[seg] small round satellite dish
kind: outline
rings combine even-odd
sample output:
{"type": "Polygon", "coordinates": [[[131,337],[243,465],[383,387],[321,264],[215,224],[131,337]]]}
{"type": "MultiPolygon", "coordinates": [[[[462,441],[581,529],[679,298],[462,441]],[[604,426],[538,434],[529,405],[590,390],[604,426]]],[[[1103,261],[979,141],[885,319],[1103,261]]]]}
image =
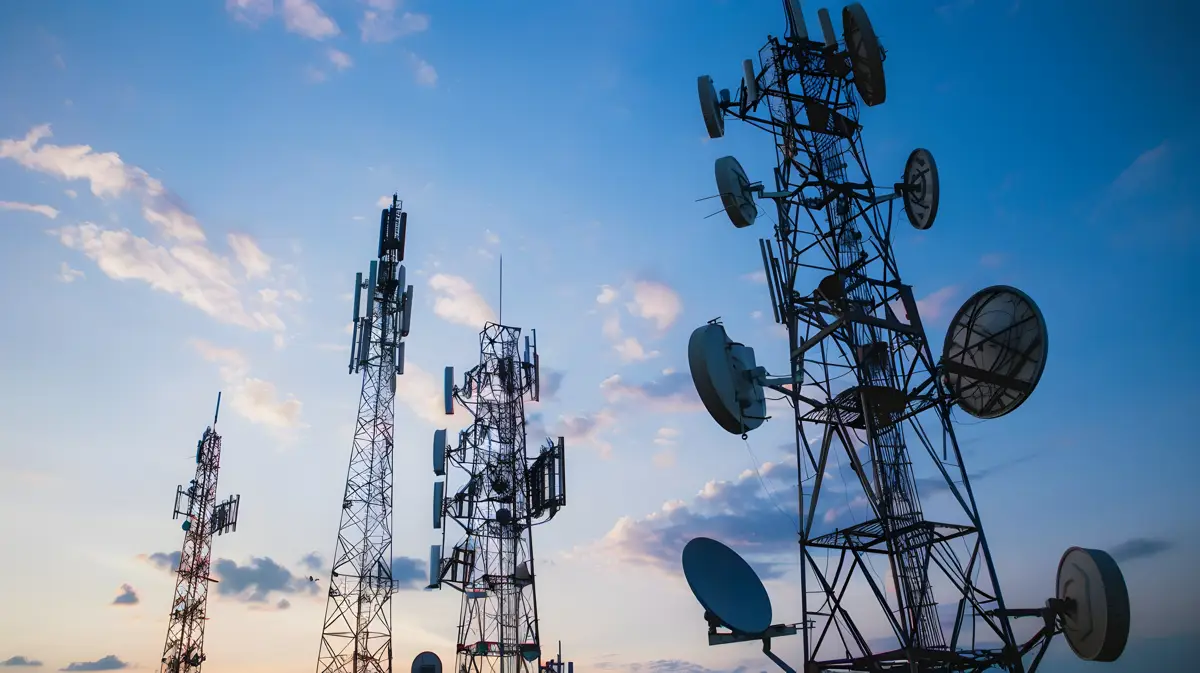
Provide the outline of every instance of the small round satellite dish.
{"type": "Polygon", "coordinates": [[[979,291],[967,300],[954,316],[948,329],[943,350],[943,369],[945,381],[959,406],[972,416],[982,419],[998,418],[1015,410],[1031,395],[1044,371],[1048,346],[1048,332],[1043,316],[1034,301],[1018,289],[1007,286],[993,286],[979,291]]]}
{"type": "Polygon", "coordinates": [[[426,651],[417,655],[412,662],[411,673],[442,673],[442,663],[439,657],[434,653],[426,651]]]}
{"type": "Polygon", "coordinates": [[[932,226],[937,214],[940,194],[937,168],[932,154],[927,150],[918,148],[912,151],[905,164],[903,182],[912,189],[904,191],[903,198],[906,214],[913,227],[919,230],[927,230],[932,226]]]}
{"type": "Polygon", "coordinates": [[[723,624],[732,630],[744,634],[757,634],[765,632],[771,625],[772,609],[769,596],[762,582],[748,563],[728,546],[710,538],[698,537],[687,542],[682,553],[682,561],[685,577],[697,601],[723,624]]]}
{"type": "Polygon", "coordinates": [[[874,106],[884,103],[886,96],[886,85],[884,76],[882,50],[865,10],[860,3],[851,3],[843,9],[843,24],[844,36],[854,75],[854,85],[866,106],[874,106]]]}
{"type": "Polygon", "coordinates": [[[190,530],[191,526],[191,522],[189,521],[184,521],[181,526],[181,529],[186,532],[190,530]]]}
{"type": "Polygon", "coordinates": [[[705,324],[693,331],[688,343],[688,360],[692,379],[701,400],[713,419],[724,429],[733,434],[744,434],[759,427],[765,418],[765,397],[763,386],[750,376],[756,367],[753,349],[731,341],[721,324],[705,324]]]}
{"type": "Polygon", "coordinates": [[[1063,633],[1069,645],[1078,657],[1088,661],[1111,662],[1119,658],[1126,645],[1130,628],[1131,612],[1127,588],[1121,571],[1115,560],[1105,551],[1073,547],[1065,552],[1060,562],[1057,575],[1057,597],[1066,603],[1063,619],[1063,633]]]}
{"type": "Polygon", "coordinates": [[[731,155],[715,160],[715,176],[721,200],[727,215],[736,228],[742,228],[752,225],[756,219],[757,211],[753,193],[750,189],[750,181],[740,163],[731,155]]]}
{"type": "Polygon", "coordinates": [[[496,513],[496,521],[502,525],[510,524],[513,520],[512,512],[506,508],[499,508],[496,513]]]}
{"type": "Polygon", "coordinates": [[[698,93],[701,110],[706,128],[711,139],[722,138],[724,129],[723,114],[712,78],[707,75],[703,75],[698,78],[698,93]]]}

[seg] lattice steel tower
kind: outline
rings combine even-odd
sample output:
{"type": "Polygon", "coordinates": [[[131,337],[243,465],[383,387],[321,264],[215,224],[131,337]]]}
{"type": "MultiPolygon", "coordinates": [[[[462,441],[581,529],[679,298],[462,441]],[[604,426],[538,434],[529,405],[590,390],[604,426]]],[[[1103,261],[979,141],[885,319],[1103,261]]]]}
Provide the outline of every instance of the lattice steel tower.
{"type": "MultiPolygon", "coordinates": [[[[803,634],[804,670],[927,671],[1027,670],[1023,656],[1036,650],[1035,669],[1051,636],[1063,630],[1080,657],[1109,662],[1120,654],[1128,628],[1128,603],[1119,570],[1103,551],[1072,549],[1060,564],[1057,596],[1044,609],[1008,610],[950,417],[954,405],[976,418],[997,418],[1020,406],[1036,385],[1046,361],[1046,328],[1038,307],[1021,291],[1000,285],[979,291],[958,310],[938,356],[930,347],[911,287],[902,282],[893,252],[893,203],[901,199],[910,225],[927,230],[938,213],[937,169],[928,150],[913,150],[898,183],[877,184],[868,165],[859,122],[860,102],[873,107],[886,99],[882,48],[861,5],[853,2],[842,10],[843,40],[839,40],[827,10],[818,11],[822,37],[810,38],[797,0],[784,1],[788,24],[786,38],[769,37],[755,62],[743,62],[743,82],[734,100],[704,75],[698,82],[700,105],[711,138],[724,135],[724,117],[735,117],[772,134],[776,151],[773,191],[751,181],[733,156],[716,160],[715,173],[724,209],[736,227],[751,226],[759,214],[755,199],[774,202],[775,236],[759,241],[775,317],[788,331],[790,372],[773,378],[754,363],[753,351],[728,339],[719,323],[697,329],[689,346],[689,363],[704,405],[729,432],[744,435],[765,421],[764,386],[780,391],[793,407],[799,480],[802,622],[753,633],[719,633],[719,608],[743,618],[706,584],[714,576],[715,559],[731,557],[708,540],[684,552],[685,571],[710,620],[710,645],[762,638],[770,657],[770,636],[803,634]],[[822,532],[814,526],[818,509],[829,510],[838,495],[860,499],[862,516],[822,532]],[[935,521],[926,516],[913,469],[917,460],[932,474],[929,489],[949,494],[935,521]],[[1043,627],[1028,642],[1017,641],[1011,620],[1018,617],[1041,617],[1043,627]],[[853,611],[844,599],[853,581],[862,593],[853,611]],[[888,628],[890,644],[868,636],[871,626],[888,628]],[[846,484],[837,484],[837,464],[845,464],[846,484]],[[1095,626],[1107,609],[1108,631],[1095,626]]],[[[753,614],[769,621],[769,610],[753,614]]]]}
{"type": "Polygon", "coordinates": [[[455,399],[475,417],[471,425],[459,433],[457,446],[447,445],[445,429],[434,433],[433,459],[435,476],[445,476],[447,463],[461,473],[465,482],[453,496],[445,496],[445,481],[434,482],[433,526],[443,530],[443,546],[447,533],[442,521],[448,519],[462,528],[464,536],[443,560],[440,544],[431,549],[430,588],[448,585],[462,592],[455,670],[459,673],[538,673],[542,667],[535,580],[532,526],[549,521],[565,505],[564,440],[550,440],[533,455],[527,454],[524,397],[539,400],[539,363],[534,330],[532,342],[526,337],[522,359],[519,328],[487,323],[480,335],[480,363],[465,374],[462,385],[455,387],[453,367],[445,368],[445,413],[453,414],[455,399]]]}
{"type": "Polygon", "coordinates": [[[382,210],[377,259],[371,261],[366,284],[360,272],[355,279],[353,331],[349,372],[363,374],[358,416],[342,505],[341,521],[332,566],[324,624],[316,669],[318,673],[392,673],[391,597],[397,587],[392,575],[393,444],[394,398],[397,376],[404,373],[404,337],[408,336],[412,307],[412,285],[405,285],[404,251],[407,215],[395,194],[390,208],[382,210]],[[362,290],[366,289],[366,313],[360,316],[362,290]]]}
{"type": "Polygon", "coordinates": [[[213,423],[206,429],[197,445],[195,476],[187,489],[177,486],[173,518],[183,517],[184,540],[177,570],[177,579],[166,639],[161,658],[160,673],[199,673],[206,657],[203,651],[209,581],[215,581],[210,575],[212,539],[214,535],[236,531],[240,496],[233,496],[217,505],[216,495],[222,440],[215,431],[221,398],[219,392],[213,423]]]}

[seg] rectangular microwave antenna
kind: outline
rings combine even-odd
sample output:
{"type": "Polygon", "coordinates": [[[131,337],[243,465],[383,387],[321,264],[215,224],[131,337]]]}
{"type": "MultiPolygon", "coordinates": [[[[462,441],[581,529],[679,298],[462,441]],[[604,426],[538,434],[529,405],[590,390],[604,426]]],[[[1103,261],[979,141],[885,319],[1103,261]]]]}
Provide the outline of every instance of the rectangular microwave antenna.
{"type": "Polygon", "coordinates": [[[397,291],[403,291],[406,285],[406,269],[404,265],[398,263],[396,273],[397,291]]]}
{"type": "Polygon", "coordinates": [[[433,493],[433,528],[436,530],[441,529],[442,524],[444,501],[444,490],[445,482],[441,481],[435,481],[433,493]]]}
{"type": "Polygon", "coordinates": [[[453,399],[454,369],[452,365],[445,368],[444,389],[445,411],[446,415],[454,415],[453,399]]]}
{"type": "Polygon", "coordinates": [[[837,43],[837,37],[833,27],[829,12],[825,7],[818,10],[818,19],[821,27],[825,45],[829,47],[836,47],[837,43]]]}
{"type": "Polygon", "coordinates": [[[357,322],[360,317],[360,304],[362,289],[362,273],[358,272],[356,275],[354,287],[353,308],[353,320],[357,322]]]}
{"type": "Polygon", "coordinates": [[[396,234],[396,239],[397,259],[403,262],[405,255],[405,246],[407,217],[407,213],[402,210],[399,214],[399,225],[396,234]]]}
{"type": "Polygon", "coordinates": [[[391,211],[389,207],[382,210],[381,216],[378,250],[377,258],[381,259],[385,256],[388,227],[391,211]]]}
{"type": "Polygon", "coordinates": [[[359,352],[358,357],[360,366],[365,365],[369,358],[369,351],[372,335],[371,323],[363,318],[359,332],[359,352]]]}
{"type": "Polygon", "coordinates": [[[774,318],[777,323],[781,322],[780,301],[777,297],[773,271],[768,254],[768,242],[764,239],[760,239],[760,250],[764,267],[764,272],[769,292],[774,318]]]}
{"type": "Polygon", "coordinates": [[[445,458],[447,442],[446,443],[447,430],[443,429],[439,429],[435,431],[433,439],[433,452],[432,456],[433,471],[436,476],[445,476],[445,458]]]}
{"type": "Polygon", "coordinates": [[[412,308],[412,302],[413,286],[409,285],[405,291],[403,303],[403,314],[401,326],[401,335],[407,337],[409,333],[411,320],[412,308]]]}
{"type": "Polygon", "coordinates": [[[370,262],[369,271],[369,277],[367,291],[367,304],[366,319],[367,323],[372,323],[374,315],[374,306],[376,289],[378,266],[378,262],[374,260],[370,262]]]}
{"type": "Polygon", "coordinates": [[[397,375],[404,375],[405,357],[405,342],[399,342],[396,348],[397,353],[396,358],[395,370],[397,375]]]}
{"type": "Polygon", "coordinates": [[[809,37],[804,19],[800,0],[787,0],[787,10],[789,21],[791,25],[793,38],[800,41],[806,41],[809,37]]]}
{"type": "Polygon", "coordinates": [[[441,545],[431,545],[430,554],[429,579],[429,584],[427,588],[440,588],[441,545]]]}

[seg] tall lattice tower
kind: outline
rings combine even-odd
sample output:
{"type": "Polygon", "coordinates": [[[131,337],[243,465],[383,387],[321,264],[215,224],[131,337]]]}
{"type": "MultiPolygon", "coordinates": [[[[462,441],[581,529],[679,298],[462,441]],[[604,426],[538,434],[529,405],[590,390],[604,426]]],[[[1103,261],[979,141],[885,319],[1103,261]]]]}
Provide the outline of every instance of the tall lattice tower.
{"type": "Polygon", "coordinates": [[[455,667],[458,673],[539,673],[542,667],[536,592],[532,526],[549,521],[566,504],[564,440],[548,441],[531,456],[526,447],[525,397],[539,400],[539,363],[534,330],[532,343],[526,336],[522,358],[519,328],[487,323],[480,335],[480,363],[464,375],[462,386],[454,386],[454,367],[445,368],[445,413],[453,415],[455,399],[475,417],[472,424],[460,433],[456,447],[446,443],[446,430],[435,431],[433,450],[434,475],[445,476],[447,464],[462,474],[464,483],[454,495],[445,495],[445,481],[435,481],[433,495],[433,526],[442,529],[443,545],[434,545],[431,551],[430,589],[448,585],[462,592],[455,667]],[[441,556],[447,533],[444,520],[462,527],[463,536],[445,559],[441,556]]]}
{"type": "Polygon", "coordinates": [[[194,478],[186,489],[177,487],[173,518],[183,517],[184,540],[177,570],[177,579],[167,633],[161,659],[160,673],[198,673],[206,657],[203,651],[209,581],[216,581],[210,576],[212,537],[236,530],[240,496],[233,496],[217,505],[216,494],[222,444],[221,436],[215,433],[221,397],[219,392],[212,425],[206,428],[196,448],[196,469],[194,478]]]}
{"type": "Polygon", "coordinates": [[[362,380],[358,417],[341,509],[342,514],[334,556],[317,667],[317,673],[392,673],[391,597],[397,587],[392,575],[393,439],[394,404],[397,376],[404,373],[404,338],[408,335],[412,309],[412,285],[405,285],[404,251],[407,215],[395,194],[390,208],[382,210],[377,258],[370,262],[367,282],[359,272],[355,279],[353,332],[349,370],[352,375],[361,372],[362,380]],[[366,291],[366,314],[360,314],[362,290],[366,291]]]}
{"type": "Polygon", "coordinates": [[[939,202],[938,170],[929,151],[917,148],[909,157],[900,182],[878,185],[868,165],[860,126],[860,102],[872,107],[885,102],[884,51],[861,4],[843,8],[841,40],[826,9],[818,12],[822,36],[810,39],[798,0],[784,0],[788,27],[785,38],[769,37],[756,63],[746,59],[736,99],[700,76],[698,90],[704,121],[712,139],[722,137],[727,116],[772,133],[776,151],[773,191],[752,180],[733,156],[716,160],[715,175],[724,209],[735,227],[750,227],[760,215],[755,199],[763,200],[776,221],[773,238],[759,240],[775,318],[789,333],[789,372],[773,377],[756,365],[753,349],[732,341],[716,321],[694,331],[689,344],[689,363],[697,390],[714,419],[730,432],[744,437],[767,420],[764,388],[776,389],[793,408],[799,488],[802,611],[800,623],[771,625],[770,601],[753,571],[732,550],[706,537],[691,541],[683,552],[684,573],[707,614],[710,644],[763,639],[765,652],[790,671],[770,650],[771,636],[802,634],[805,671],[1024,671],[1036,668],[1052,636],[1061,631],[1080,658],[1109,662],[1121,654],[1129,628],[1128,596],[1118,567],[1104,551],[1071,548],[1060,563],[1055,596],[1041,609],[1011,609],[1006,605],[950,415],[954,406],[976,418],[993,419],[1017,409],[1036,387],[1046,362],[1047,331],[1041,311],[1018,289],[997,285],[977,292],[957,311],[938,355],[930,346],[911,287],[901,280],[893,249],[893,205],[900,199],[910,225],[923,232],[933,225],[939,202]],[[1020,617],[1041,618],[1031,639],[1018,639],[1011,621],[1020,617]],[[933,510],[919,498],[918,484],[929,493],[947,494],[933,510]],[[872,628],[886,628],[887,637],[871,637],[872,628]]]}

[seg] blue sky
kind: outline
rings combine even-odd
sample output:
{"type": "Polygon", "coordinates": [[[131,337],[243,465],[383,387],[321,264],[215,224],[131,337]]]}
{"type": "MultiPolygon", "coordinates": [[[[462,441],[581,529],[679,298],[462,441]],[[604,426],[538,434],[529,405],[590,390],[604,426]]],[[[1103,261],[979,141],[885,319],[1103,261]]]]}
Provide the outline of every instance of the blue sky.
{"type": "MultiPolygon", "coordinates": [[[[534,411],[548,432],[567,436],[570,506],[537,536],[542,633],[584,667],[631,670],[769,669],[753,645],[706,648],[703,623],[668,541],[718,530],[716,520],[745,521],[786,556],[790,525],[776,504],[788,494],[784,450],[788,425],[773,421],[743,441],[720,430],[699,407],[686,374],[685,347],[691,329],[718,315],[767,367],[781,368],[786,353],[757,272],[761,226],[740,232],[714,211],[713,160],[734,153],[754,178],[769,176],[772,149],[764,135],[730,123],[725,139],[707,140],[694,95],[697,74],[734,89],[743,60],[784,27],[779,2],[732,1],[449,3],[346,0],[185,3],[8,2],[0,11],[0,364],[0,535],[13,552],[0,559],[6,588],[0,661],[21,655],[54,668],[156,667],[173,579],[155,562],[182,542],[169,510],[174,486],[190,479],[192,449],[223,389],[221,494],[243,494],[240,530],[215,542],[227,588],[209,603],[208,664],[251,673],[312,667],[325,601],[296,580],[332,550],[360,382],[346,375],[351,280],[373,254],[380,198],[398,190],[410,214],[407,263],[417,303],[396,410],[396,555],[424,560],[431,542],[429,445],[433,430],[464,421],[440,416],[440,367],[477,362],[477,331],[497,306],[498,255],[505,255],[504,322],[538,330],[543,362],[562,382],[534,411]]],[[[1199,240],[1193,114],[1200,56],[1189,32],[1198,11],[1173,2],[922,1],[907,3],[864,2],[887,49],[888,102],[864,112],[866,144],[876,175],[897,174],[912,147],[930,148],[940,165],[943,201],[932,231],[900,228],[895,250],[936,343],[955,308],[976,289],[999,282],[1019,286],[1037,301],[1050,324],[1050,361],[1036,394],[1013,416],[960,429],[972,471],[995,469],[975,485],[1008,600],[1038,606],[1049,594],[1058,557],[1068,545],[1151,551],[1124,564],[1135,616],[1129,657],[1107,671],[1139,670],[1139,651],[1171,661],[1196,643],[1200,596],[1191,580],[1198,557],[1197,442],[1181,421],[1196,407],[1194,344],[1198,320],[1189,303],[1199,240]]],[[[395,599],[396,665],[428,648],[451,660],[458,603],[453,592],[402,591],[395,599]]],[[[792,573],[768,581],[779,619],[799,618],[792,573]]],[[[1076,666],[1059,642],[1051,656],[1076,666]]]]}

